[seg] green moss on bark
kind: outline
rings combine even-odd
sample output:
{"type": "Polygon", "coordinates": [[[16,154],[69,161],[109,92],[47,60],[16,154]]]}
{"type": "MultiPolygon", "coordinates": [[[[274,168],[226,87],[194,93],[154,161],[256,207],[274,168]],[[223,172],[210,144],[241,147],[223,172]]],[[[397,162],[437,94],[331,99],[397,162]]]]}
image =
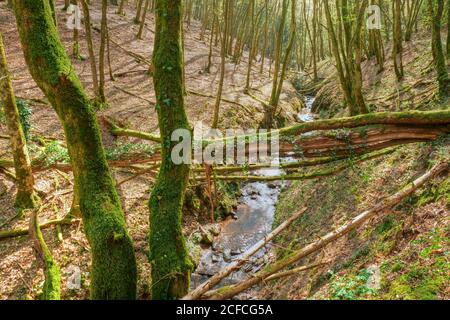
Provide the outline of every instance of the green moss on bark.
{"type": "Polygon", "coordinates": [[[190,274],[193,267],[186,248],[185,240],[182,233],[182,211],[184,200],[184,194],[187,186],[190,170],[188,165],[175,165],[171,158],[171,151],[175,143],[171,141],[172,132],[177,129],[190,129],[184,107],[183,82],[183,52],[181,39],[182,7],[181,0],[156,0],[156,35],[153,59],[155,69],[154,76],[154,82],[157,99],[157,107],[162,149],[162,162],[159,175],[149,201],[150,213],[150,258],[152,265],[152,299],[175,299],[180,298],[189,292],[190,274]]]}

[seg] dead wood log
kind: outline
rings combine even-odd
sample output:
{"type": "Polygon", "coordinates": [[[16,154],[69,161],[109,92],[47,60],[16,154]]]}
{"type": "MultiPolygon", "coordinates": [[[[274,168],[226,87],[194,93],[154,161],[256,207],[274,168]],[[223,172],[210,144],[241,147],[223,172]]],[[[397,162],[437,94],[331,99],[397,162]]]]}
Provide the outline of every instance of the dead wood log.
{"type": "MultiPolygon", "coordinates": [[[[29,234],[29,228],[21,228],[17,229],[0,231],[0,241],[6,239],[22,236],[25,236],[29,234]]],[[[40,225],[40,230],[49,228],[53,226],[62,225],[70,225],[75,222],[80,221],[80,220],[75,219],[71,219],[67,217],[64,217],[66,218],[51,220],[46,222],[40,225]]]]}
{"type": "Polygon", "coordinates": [[[362,156],[346,161],[345,160],[338,165],[333,167],[308,173],[298,174],[289,174],[277,176],[216,176],[216,179],[220,181],[250,181],[254,182],[263,181],[269,182],[270,181],[287,181],[306,180],[315,179],[328,176],[334,175],[342,171],[351,167],[356,164],[371,160],[391,153],[396,150],[391,148],[371,153],[366,154],[362,156]]]}
{"type": "Polygon", "coordinates": [[[270,276],[263,280],[265,281],[265,282],[287,277],[312,269],[326,265],[330,263],[330,261],[322,261],[324,262],[319,262],[304,266],[302,266],[286,271],[277,273],[270,276]]]}

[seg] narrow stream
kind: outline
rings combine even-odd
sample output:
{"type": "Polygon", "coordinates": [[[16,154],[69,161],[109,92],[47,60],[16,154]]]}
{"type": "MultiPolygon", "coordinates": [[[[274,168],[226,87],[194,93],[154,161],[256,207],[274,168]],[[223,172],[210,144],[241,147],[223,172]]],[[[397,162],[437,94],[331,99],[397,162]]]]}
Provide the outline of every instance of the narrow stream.
{"type": "MultiPolygon", "coordinates": [[[[220,235],[214,239],[214,243],[212,247],[204,250],[200,263],[196,270],[192,275],[191,284],[193,289],[221,270],[235,260],[240,258],[245,251],[271,232],[277,203],[282,189],[287,182],[251,182],[242,186],[242,193],[235,217],[224,222],[220,235]]],[[[267,264],[271,258],[272,252],[269,245],[259,252],[240,270],[235,272],[221,282],[219,287],[237,283],[257,272],[267,264]]],[[[298,115],[298,120],[305,122],[314,120],[314,116],[311,111],[315,98],[311,96],[305,96],[305,107],[298,115]]],[[[283,174],[282,170],[277,168],[267,168],[255,172],[256,175],[275,176],[283,174]]],[[[296,160],[292,158],[282,158],[282,163],[296,160]]]]}

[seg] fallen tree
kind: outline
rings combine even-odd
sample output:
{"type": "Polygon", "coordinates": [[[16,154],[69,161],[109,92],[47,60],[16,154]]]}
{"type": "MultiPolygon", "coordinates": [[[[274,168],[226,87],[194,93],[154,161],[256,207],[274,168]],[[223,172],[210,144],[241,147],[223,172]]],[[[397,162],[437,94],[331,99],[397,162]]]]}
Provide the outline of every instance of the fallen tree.
{"type": "Polygon", "coordinates": [[[450,110],[438,110],[436,111],[425,111],[385,112],[373,113],[351,117],[313,121],[304,123],[290,127],[284,128],[279,130],[281,136],[291,136],[314,131],[323,130],[330,130],[346,128],[353,128],[374,125],[404,125],[415,126],[438,125],[443,125],[448,126],[450,123],[450,110]]]}
{"type": "Polygon", "coordinates": [[[285,268],[293,265],[302,259],[323,248],[330,243],[338,239],[359,227],[376,215],[381,212],[396,205],[408,196],[412,194],[432,179],[449,168],[449,162],[437,164],[429,171],[393,195],[381,201],[374,207],[360,214],[347,223],[323,236],[318,240],[290,254],[286,257],[273,264],[254,275],[249,279],[234,285],[229,286],[205,293],[201,298],[216,299],[229,299],[238,294],[267,279],[276,274],[285,268]]]}
{"type": "MultiPolygon", "coordinates": [[[[440,136],[450,132],[450,110],[445,110],[427,112],[415,111],[384,113],[375,113],[346,118],[312,121],[273,131],[234,137],[212,140],[205,139],[202,143],[206,146],[213,144],[221,144],[225,147],[227,143],[235,143],[236,139],[242,140],[249,144],[246,153],[248,154],[258,146],[258,141],[262,139],[270,141],[276,136],[280,141],[280,155],[293,154],[301,155],[308,158],[330,156],[346,156],[350,154],[360,154],[378,150],[393,146],[435,140],[440,136]],[[317,133],[304,135],[318,130],[317,133]]],[[[121,128],[115,125],[112,128],[113,134],[133,137],[158,143],[159,137],[143,132],[121,128]]]]}
{"type": "MultiPolygon", "coordinates": [[[[215,180],[228,181],[251,181],[255,182],[260,181],[278,181],[287,180],[291,181],[300,180],[306,180],[329,176],[336,174],[346,169],[351,167],[356,164],[367,161],[392,153],[395,149],[391,149],[393,148],[366,154],[347,161],[343,160],[341,163],[336,166],[329,168],[308,173],[298,174],[290,174],[275,176],[215,176],[215,180]]],[[[292,166],[288,168],[293,168],[292,166]]]]}

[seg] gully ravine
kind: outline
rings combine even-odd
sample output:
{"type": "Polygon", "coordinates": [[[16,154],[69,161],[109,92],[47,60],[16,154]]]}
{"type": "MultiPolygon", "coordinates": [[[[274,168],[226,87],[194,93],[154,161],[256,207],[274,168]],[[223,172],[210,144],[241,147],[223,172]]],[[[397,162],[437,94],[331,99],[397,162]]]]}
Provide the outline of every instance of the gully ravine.
{"type": "MultiPolygon", "coordinates": [[[[221,270],[235,260],[240,258],[246,250],[269,234],[272,230],[277,201],[283,188],[287,186],[286,182],[254,182],[244,184],[241,189],[242,193],[239,201],[239,205],[233,218],[226,221],[222,224],[221,233],[215,238],[212,246],[204,250],[199,264],[192,276],[191,285],[193,289],[221,270]]],[[[261,250],[240,270],[233,273],[221,282],[218,287],[236,283],[249,277],[264,267],[273,257],[273,253],[270,244],[261,250]]],[[[304,122],[312,121],[315,117],[311,110],[315,98],[311,96],[305,96],[305,108],[297,115],[299,121],[304,122]]],[[[276,176],[282,174],[282,170],[277,168],[260,169],[256,174],[267,176],[276,176]]],[[[296,160],[292,158],[281,158],[282,163],[296,160]]]]}

